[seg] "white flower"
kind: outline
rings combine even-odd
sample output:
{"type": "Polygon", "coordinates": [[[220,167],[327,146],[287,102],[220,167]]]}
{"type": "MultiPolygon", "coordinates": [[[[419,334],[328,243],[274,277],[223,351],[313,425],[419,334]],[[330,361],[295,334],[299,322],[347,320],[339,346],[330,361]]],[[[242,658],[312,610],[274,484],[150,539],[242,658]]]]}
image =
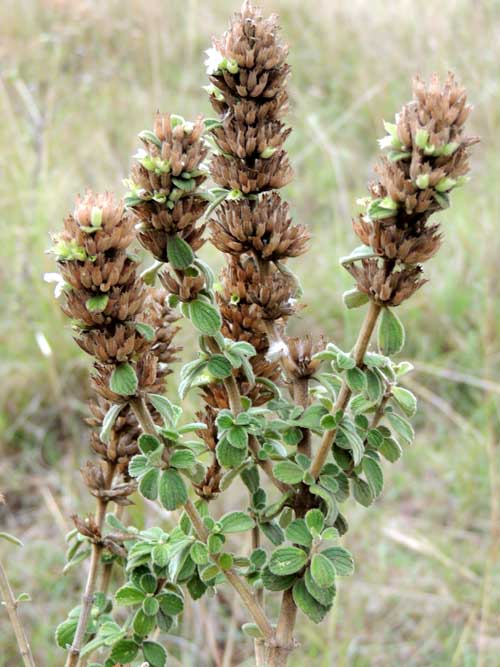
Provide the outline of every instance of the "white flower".
{"type": "Polygon", "coordinates": [[[282,339],[274,340],[270,345],[266,355],[266,360],[270,362],[274,362],[280,359],[284,355],[288,354],[288,347],[282,339]]]}
{"type": "Polygon", "coordinates": [[[62,276],[58,273],[45,273],[43,277],[45,282],[50,283],[55,283],[54,294],[55,298],[59,298],[67,285],[62,276]]]}
{"type": "Polygon", "coordinates": [[[214,48],[211,48],[205,51],[207,57],[204,63],[206,67],[206,71],[208,75],[212,75],[217,73],[222,67],[225,60],[221,53],[214,48]]]}

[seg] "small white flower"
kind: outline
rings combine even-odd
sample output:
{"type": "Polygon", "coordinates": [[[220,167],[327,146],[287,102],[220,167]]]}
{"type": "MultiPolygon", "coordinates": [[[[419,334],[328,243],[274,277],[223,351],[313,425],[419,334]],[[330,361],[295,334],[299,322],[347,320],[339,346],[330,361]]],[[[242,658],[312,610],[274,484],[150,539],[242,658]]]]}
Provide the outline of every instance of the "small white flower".
{"type": "Polygon", "coordinates": [[[208,75],[212,75],[218,73],[216,72],[220,70],[225,59],[220,52],[219,52],[214,48],[210,48],[205,51],[207,57],[204,63],[206,67],[206,71],[208,75]]]}
{"type": "Polygon", "coordinates": [[[279,339],[272,342],[267,352],[266,356],[266,360],[270,362],[274,362],[280,359],[284,355],[288,354],[288,347],[283,340],[279,339]]]}
{"type": "Polygon", "coordinates": [[[50,283],[55,283],[54,294],[55,298],[59,298],[67,285],[62,276],[58,273],[45,273],[43,277],[45,282],[50,283]]]}

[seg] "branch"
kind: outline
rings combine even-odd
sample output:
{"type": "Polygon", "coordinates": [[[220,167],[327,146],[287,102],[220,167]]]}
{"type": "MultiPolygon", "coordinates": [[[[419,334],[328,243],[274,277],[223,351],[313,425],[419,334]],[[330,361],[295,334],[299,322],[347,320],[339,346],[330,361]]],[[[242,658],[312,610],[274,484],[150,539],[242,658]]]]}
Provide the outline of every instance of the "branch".
{"type": "MultiPolygon", "coordinates": [[[[371,301],[352,353],[357,366],[361,367],[372,334],[382,307],[371,301]]],[[[320,446],[311,466],[311,473],[315,479],[318,477],[329,454],[337,432],[337,428],[324,432],[320,446]]],[[[334,407],[334,412],[341,410],[345,410],[352,393],[344,379],[334,407]]]]}
{"type": "Polygon", "coordinates": [[[0,591],[11,623],[13,628],[20,653],[24,663],[25,667],[36,667],[29,643],[19,617],[17,610],[17,604],[6,573],[0,561],[0,591]]]}
{"type": "MultiPolygon", "coordinates": [[[[274,635],[273,628],[267,618],[264,611],[260,605],[255,599],[252,591],[248,585],[233,569],[225,570],[220,569],[224,575],[241,599],[261,631],[266,640],[271,640],[274,635]]],[[[157,436],[157,430],[153,420],[144,400],[142,397],[136,397],[130,400],[130,404],[144,433],[157,436]]],[[[186,512],[190,519],[197,536],[201,541],[206,542],[209,535],[208,531],[197,509],[190,499],[183,505],[186,512]]],[[[219,556],[215,555],[211,557],[218,566],[219,564],[219,556]]]]}

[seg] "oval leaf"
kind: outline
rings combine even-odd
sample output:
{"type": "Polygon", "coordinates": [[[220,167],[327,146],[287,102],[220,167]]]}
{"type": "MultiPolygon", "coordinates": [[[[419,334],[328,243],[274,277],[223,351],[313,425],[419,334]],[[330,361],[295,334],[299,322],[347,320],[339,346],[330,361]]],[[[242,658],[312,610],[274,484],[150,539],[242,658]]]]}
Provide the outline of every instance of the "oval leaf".
{"type": "Polygon", "coordinates": [[[387,308],[383,308],[380,321],[378,328],[378,345],[379,349],[382,354],[391,356],[400,352],[404,345],[405,339],[405,331],[402,323],[396,314],[391,310],[387,308]]]}
{"type": "Polygon", "coordinates": [[[117,394],[125,396],[134,395],[137,389],[138,381],[135,371],[131,364],[127,363],[121,363],[116,366],[110,378],[110,389],[117,394]]]}
{"type": "Polygon", "coordinates": [[[219,331],[222,324],[222,320],[219,312],[215,306],[203,300],[198,299],[188,303],[188,308],[189,316],[195,327],[202,333],[209,336],[215,336],[219,331]]]}
{"type": "Polygon", "coordinates": [[[159,488],[159,494],[160,500],[165,509],[172,511],[185,504],[188,499],[188,493],[183,479],[175,469],[169,468],[162,473],[159,488]]]}
{"type": "Polygon", "coordinates": [[[284,547],[280,547],[273,552],[269,564],[269,568],[272,573],[279,576],[294,574],[303,568],[307,561],[307,554],[301,549],[291,546],[286,546],[284,547]]]}

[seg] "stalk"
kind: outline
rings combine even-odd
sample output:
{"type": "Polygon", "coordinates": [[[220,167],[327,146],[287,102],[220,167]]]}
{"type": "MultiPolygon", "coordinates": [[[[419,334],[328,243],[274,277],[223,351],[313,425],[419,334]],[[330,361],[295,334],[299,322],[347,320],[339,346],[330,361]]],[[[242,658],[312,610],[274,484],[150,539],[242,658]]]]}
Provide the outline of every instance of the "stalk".
{"type": "Polygon", "coordinates": [[[12,626],[14,631],[20,654],[23,660],[25,667],[36,667],[28,640],[18,614],[16,601],[6,573],[0,560],[0,591],[12,626]]]}

